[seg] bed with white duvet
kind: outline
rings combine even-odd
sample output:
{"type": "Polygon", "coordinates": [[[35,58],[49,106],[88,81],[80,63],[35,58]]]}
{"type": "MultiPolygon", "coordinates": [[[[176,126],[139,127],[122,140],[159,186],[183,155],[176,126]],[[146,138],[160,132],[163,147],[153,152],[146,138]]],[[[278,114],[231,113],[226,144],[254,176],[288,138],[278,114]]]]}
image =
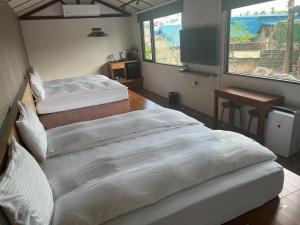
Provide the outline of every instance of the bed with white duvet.
{"type": "Polygon", "coordinates": [[[8,211],[17,208],[12,216],[26,222],[18,224],[87,225],[168,225],[215,225],[224,223],[275,198],[282,190],[284,176],[282,167],[273,161],[277,158],[273,153],[253,140],[236,133],[225,131],[212,131],[196,120],[178,111],[161,108],[162,109],[143,110],[86,122],[73,124],[48,130],[46,134],[47,143],[46,158],[40,165],[41,169],[36,166],[29,166],[25,163],[31,160],[30,164],[36,164],[22,149],[12,161],[18,161],[9,166],[8,173],[0,183],[0,205],[8,211]],[[34,175],[41,185],[36,186],[35,182],[29,181],[34,175]],[[17,186],[21,179],[23,181],[20,195],[17,186]],[[2,193],[8,193],[10,198],[5,197],[2,193]],[[23,165],[18,171],[18,164],[23,165]],[[31,186],[30,192],[25,190],[31,186]]]}
{"type": "Polygon", "coordinates": [[[128,99],[128,88],[116,81],[110,79],[103,75],[92,75],[61,79],[44,82],[42,82],[40,78],[37,74],[31,75],[31,84],[36,100],[36,109],[39,114],[46,114],[91,106],[115,102],[128,99]],[[34,80],[39,80],[39,88],[36,88],[34,80]],[[36,93],[41,92],[43,93],[36,93]]]}
{"type": "Polygon", "coordinates": [[[47,132],[48,140],[48,158],[41,166],[47,177],[52,188],[55,207],[52,220],[52,225],[85,224],[104,224],[115,225],[138,224],[142,225],[163,224],[205,224],[210,225],[223,223],[261,205],[277,196],[281,191],[283,183],[283,171],[281,166],[274,162],[276,156],[270,151],[253,140],[242,135],[226,131],[212,131],[199,122],[179,112],[167,109],[153,109],[134,112],[93,121],[85,122],[52,129],[47,132]]]}

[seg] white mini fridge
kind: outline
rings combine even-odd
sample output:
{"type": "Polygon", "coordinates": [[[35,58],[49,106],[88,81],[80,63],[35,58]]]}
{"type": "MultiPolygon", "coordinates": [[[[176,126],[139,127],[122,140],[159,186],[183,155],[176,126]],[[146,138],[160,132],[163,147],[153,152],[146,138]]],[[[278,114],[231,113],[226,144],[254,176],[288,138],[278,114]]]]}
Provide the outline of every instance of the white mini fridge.
{"type": "Polygon", "coordinates": [[[276,154],[287,158],[291,156],[300,151],[300,110],[294,109],[290,107],[283,107],[275,106],[269,115],[266,126],[265,137],[265,146],[267,147],[276,154]]]}

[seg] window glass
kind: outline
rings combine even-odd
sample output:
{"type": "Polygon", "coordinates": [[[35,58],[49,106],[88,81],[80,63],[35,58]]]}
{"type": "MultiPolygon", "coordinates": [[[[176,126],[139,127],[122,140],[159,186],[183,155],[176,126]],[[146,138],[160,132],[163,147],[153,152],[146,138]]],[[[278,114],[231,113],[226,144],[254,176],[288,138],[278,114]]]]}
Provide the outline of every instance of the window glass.
{"type": "Polygon", "coordinates": [[[228,59],[227,61],[228,65],[227,72],[234,74],[247,75],[251,75],[264,78],[285,80],[298,82],[300,79],[300,7],[295,7],[300,5],[300,0],[277,0],[275,1],[267,2],[239,8],[231,10],[230,26],[229,33],[228,59]]]}
{"type": "Polygon", "coordinates": [[[143,24],[144,38],[143,36],[144,40],[144,54],[145,54],[144,56],[146,60],[152,60],[152,51],[151,34],[151,28],[150,21],[144,21],[143,24]]]}
{"type": "Polygon", "coordinates": [[[179,14],[172,15],[165,17],[154,19],[153,23],[154,25],[154,30],[155,52],[155,58],[157,63],[160,63],[174,65],[181,65],[180,56],[180,30],[182,29],[181,18],[181,13],[177,13],[179,14]]]}

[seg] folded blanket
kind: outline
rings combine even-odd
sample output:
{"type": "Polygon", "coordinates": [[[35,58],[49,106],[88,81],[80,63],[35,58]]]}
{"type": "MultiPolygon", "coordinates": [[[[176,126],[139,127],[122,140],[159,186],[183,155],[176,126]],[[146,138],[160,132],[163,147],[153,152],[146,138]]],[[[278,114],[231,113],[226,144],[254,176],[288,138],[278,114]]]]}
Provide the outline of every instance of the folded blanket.
{"type": "Polygon", "coordinates": [[[142,110],[123,114],[86,122],[78,123],[52,129],[47,131],[48,143],[48,150],[47,157],[49,157],[78,151],[94,147],[97,147],[141,136],[189,125],[202,124],[198,121],[178,111],[164,108],[158,108],[160,109],[142,110]]]}
{"type": "Polygon", "coordinates": [[[113,153],[77,169],[68,172],[50,180],[56,200],[53,221],[53,225],[97,225],[124,214],[155,203],[175,193],[221,175],[268,160],[275,160],[276,156],[270,151],[253,140],[242,135],[226,131],[211,131],[191,134],[179,134],[164,140],[149,145],[145,148],[136,148],[125,152],[113,153]]]}

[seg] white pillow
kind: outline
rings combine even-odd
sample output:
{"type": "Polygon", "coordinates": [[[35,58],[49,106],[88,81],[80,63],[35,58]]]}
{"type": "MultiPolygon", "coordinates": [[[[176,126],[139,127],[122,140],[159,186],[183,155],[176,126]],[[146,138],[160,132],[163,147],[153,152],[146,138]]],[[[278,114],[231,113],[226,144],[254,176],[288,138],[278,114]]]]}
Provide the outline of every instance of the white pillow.
{"type": "Polygon", "coordinates": [[[49,225],[51,221],[54,207],[52,191],[45,175],[36,161],[22,146],[17,143],[15,139],[12,140],[9,151],[9,161],[7,169],[0,178],[0,204],[7,217],[12,224],[25,225],[49,225]]]}
{"type": "Polygon", "coordinates": [[[33,73],[30,73],[30,80],[31,86],[33,93],[34,96],[38,102],[44,100],[45,98],[45,90],[43,86],[43,82],[41,78],[38,73],[34,71],[33,73]]]}
{"type": "Polygon", "coordinates": [[[17,127],[19,133],[22,138],[22,139],[30,151],[35,157],[38,161],[42,162],[46,159],[47,151],[47,144],[48,146],[46,132],[37,115],[29,108],[25,105],[23,103],[19,102],[19,110],[20,114],[19,118],[16,122],[17,127]]]}

